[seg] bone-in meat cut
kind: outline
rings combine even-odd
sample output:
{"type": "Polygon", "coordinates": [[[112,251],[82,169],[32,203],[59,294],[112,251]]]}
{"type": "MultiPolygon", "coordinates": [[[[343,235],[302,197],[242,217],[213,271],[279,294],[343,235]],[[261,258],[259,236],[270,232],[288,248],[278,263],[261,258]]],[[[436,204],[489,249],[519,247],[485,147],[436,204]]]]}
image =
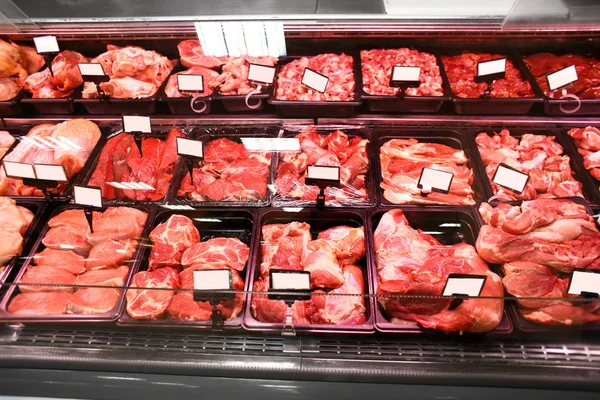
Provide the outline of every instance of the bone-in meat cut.
{"type": "Polygon", "coordinates": [[[30,225],[34,217],[33,213],[29,209],[17,205],[15,200],[5,197],[0,197],[0,273],[8,263],[21,254],[23,247],[23,237],[30,225]]]}
{"type": "Polygon", "coordinates": [[[574,140],[579,153],[583,156],[584,162],[584,166],[596,180],[600,180],[600,130],[594,127],[589,126],[585,128],[574,128],[568,131],[568,133],[574,140]]]}
{"type": "Polygon", "coordinates": [[[27,77],[36,72],[44,65],[44,60],[42,56],[37,54],[36,49],[26,46],[21,46],[14,43],[9,43],[0,39],[0,101],[5,101],[13,99],[20,91],[24,84],[27,77]]]}
{"type": "Polygon", "coordinates": [[[218,57],[208,56],[204,54],[204,52],[200,44],[199,40],[193,39],[185,40],[179,43],[177,47],[179,52],[181,63],[186,67],[190,68],[195,66],[199,66],[211,69],[215,69],[223,65],[228,60],[228,56],[218,57]]]}
{"type": "Polygon", "coordinates": [[[64,50],[55,57],[51,64],[52,72],[47,68],[31,75],[25,80],[24,89],[32,94],[32,98],[63,98],[72,94],[74,90],[84,82],[78,67],[78,63],[85,63],[89,62],[88,58],[77,52],[68,50],[64,50]]]}

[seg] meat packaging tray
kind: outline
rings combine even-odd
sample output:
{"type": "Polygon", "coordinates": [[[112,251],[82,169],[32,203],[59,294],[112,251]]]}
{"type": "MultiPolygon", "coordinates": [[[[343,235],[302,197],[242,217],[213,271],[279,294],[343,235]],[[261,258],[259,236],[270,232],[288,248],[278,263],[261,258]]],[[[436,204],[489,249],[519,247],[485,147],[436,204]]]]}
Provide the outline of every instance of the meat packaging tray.
{"type": "MultiPolygon", "coordinates": [[[[254,213],[240,209],[198,209],[194,210],[168,210],[158,211],[144,237],[147,238],[151,230],[175,214],[186,216],[193,220],[200,233],[201,241],[208,239],[221,237],[234,238],[238,239],[247,245],[251,250],[245,270],[239,274],[244,280],[244,292],[248,290],[250,271],[253,258],[254,213]]],[[[212,321],[192,320],[160,319],[152,320],[134,319],[126,312],[126,300],[122,305],[121,315],[117,324],[121,326],[152,328],[179,328],[212,329],[212,321]]],[[[140,261],[134,269],[132,275],[138,272],[147,270],[151,249],[150,239],[146,239],[148,244],[140,255],[140,261]]],[[[241,329],[244,306],[238,316],[230,320],[224,321],[223,329],[228,330],[241,329]]]]}
{"type": "Polygon", "coordinates": [[[17,115],[22,112],[22,108],[21,101],[26,93],[24,90],[21,90],[15,97],[9,100],[0,101],[0,115],[4,117],[8,117],[17,115]]]}
{"type": "Polygon", "coordinates": [[[267,104],[267,100],[272,96],[273,90],[273,85],[268,86],[263,86],[261,92],[251,95],[248,99],[248,104],[254,108],[249,108],[246,102],[247,95],[225,95],[220,93],[218,88],[216,89],[215,100],[219,100],[227,112],[256,112],[264,110],[264,109],[267,104]]]}
{"type": "Polygon", "coordinates": [[[570,128],[568,129],[561,130],[561,132],[570,146],[572,150],[570,155],[573,161],[574,159],[585,171],[584,175],[586,175],[590,183],[589,188],[589,192],[594,194],[593,198],[587,198],[594,204],[600,204],[600,182],[596,178],[591,175],[590,171],[584,167],[584,157],[579,152],[576,144],[573,138],[568,135],[570,128]]]}
{"type": "MultiPolygon", "coordinates": [[[[448,91],[453,103],[456,114],[485,115],[514,115],[527,114],[535,104],[543,101],[542,94],[535,83],[533,78],[522,61],[518,56],[508,55],[506,56],[520,72],[524,80],[529,82],[534,93],[534,97],[508,98],[466,98],[458,97],[453,91],[443,62],[440,56],[440,67],[443,79],[448,85],[448,91]]],[[[457,54],[447,54],[451,56],[457,54]]]]}
{"type": "MultiPolygon", "coordinates": [[[[357,87],[358,83],[362,83],[362,76],[360,70],[360,57],[352,54],[354,65],[354,78],[355,82],[354,95],[354,100],[348,101],[311,101],[289,100],[279,100],[275,98],[277,87],[277,78],[283,65],[302,57],[283,57],[278,64],[273,87],[273,95],[268,99],[269,104],[274,105],[278,114],[288,117],[329,117],[333,118],[340,117],[350,117],[355,113],[355,109],[363,103],[359,96],[357,87]]],[[[300,86],[300,81],[297,82],[300,86]]]]}
{"type": "Polygon", "coordinates": [[[179,72],[186,70],[186,68],[182,66],[180,62],[178,62],[173,69],[159,90],[159,94],[157,100],[158,104],[167,104],[171,114],[178,115],[203,115],[211,113],[211,104],[215,96],[214,92],[207,96],[199,96],[194,101],[194,106],[198,111],[194,111],[191,106],[191,97],[168,97],[165,92],[166,86],[171,76],[172,76],[179,72]]]}
{"type": "MultiPolygon", "coordinates": [[[[265,139],[264,147],[266,152],[276,139],[281,127],[274,125],[240,125],[238,126],[219,126],[199,127],[193,130],[192,134],[194,139],[202,142],[205,150],[208,143],[221,138],[225,138],[238,143],[242,143],[246,139],[265,139]]],[[[182,180],[189,172],[189,170],[185,160],[180,160],[173,178],[167,197],[167,201],[187,204],[196,207],[200,206],[211,207],[261,207],[269,205],[273,196],[273,192],[269,189],[274,179],[274,167],[278,153],[272,150],[271,157],[271,162],[267,187],[267,193],[264,199],[256,201],[229,201],[193,200],[178,196],[178,191],[181,186],[182,180]]],[[[260,146],[260,142],[255,143],[260,146]]]]}
{"type": "MultiPolygon", "coordinates": [[[[468,167],[473,170],[473,184],[471,185],[474,191],[473,197],[476,202],[484,200],[488,198],[486,190],[478,169],[476,164],[481,161],[473,156],[471,146],[469,146],[466,136],[456,131],[446,130],[434,130],[426,128],[416,128],[406,129],[391,127],[382,127],[375,128],[374,139],[376,152],[373,156],[373,160],[376,167],[376,172],[377,182],[382,182],[382,176],[380,154],[380,148],[388,141],[394,139],[408,139],[413,138],[421,142],[441,144],[464,151],[469,162],[468,167]]],[[[399,206],[397,204],[392,203],[383,197],[383,189],[379,186],[377,189],[379,200],[381,206],[399,206]]],[[[443,203],[439,206],[446,206],[443,203]]]]}
{"type": "Polygon", "coordinates": [[[79,88],[73,91],[69,96],[62,98],[33,98],[29,93],[25,94],[21,101],[24,104],[26,104],[34,109],[38,114],[59,115],[65,115],[75,113],[75,105],[74,100],[76,96],[81,94],[81,89],[79,88]]]}
{"type": "MultiPolygon", "coordinates": [[[[491,184],[485,170],[486,167],[483,162],[475,140],[476,136],[482,132],[486,132],[488,135],[494,132],[500,132],[501,129],[510,129],[510,136],[520,139],[523,134],[529,133],[555,137],[555,142],[563,147],[563,155],[569,156],[571,169],[574,173],[574,179],[583,184],[582,191],[587,200],[591,202],[600,202],[600,192],[596,189],[598,185],[594,185],[593,178],[583,166],[583,161],[566,134],[556,130],[545,128],[540,128],[512,129],[506,126],[502,127],[492,127],[480,128],[467,132],[468,145],[471,147],[473,159],[477,165],[479,175],[485,191],[485,196],[484,201],[494,196],[491,184]]],[[[496,203],[501,200],[494,199],[491,203],[496,203]]]]}
{"type": "MultiPolygon", "coordinates": [[[[451,207],[406,205],[396,207],[403,211],[411,227],[429,233],[444,245],[451,245],[463,242],[474,246],[478,235],[480,226],[474,217],[472,207],[451,207]]],[[[433,334],[449,335],[440,331],[424,328],[411,321],[403,321],[398,324],[391,322],[375,297],[375,327],[379,332],[388,333],[433,334]]],[[[374,237],[374,233],[383,215],[391,209],[387,208],[374,208],[369,211],[367,217],[369,222],[366,230],[368,243],[372,246],[374,237]]],[[[463,333],[462,336],[477,336],[486,335],[490,336],[511,334],[513,330],[513,325],[508,315],[505,304],[504,316],[498,326],[492,331],[485,333],[463,333]]],[[[373,250],[371,254],[371,261],[372,293],[377,293],[378,283],[376,254],[373,250]]]]}
{"type": "MultiPolygon", "coordinates": [[[[42,315],[28,315],[12,314],[8,312],[8,307],[11,301],[20,291],[18,287],[18,283],[26,272],[36,254],[42,251],[45,247],[42,241],[49,230],[48,224],[41,230],[34,245],[22,265],[11,286],[10,286],[0,302],[0,321],[14,321],[32,323],[63,323],[67,324],[74,323],[107,323],[116,321],[119,318],[126,292],[122,289],[119,299],[111,311],[101,314],[64,314],[42,315]]],[[[129,271],[125,279],[125,286],[128,286],[135,270],[141,260],[142,251],[145,246],[143,242],[139,242],[132,260],[128,263],[129,271]]],[[[62,205],[55,208],[46,223],[53,217],[66,210],[77,209],[81,209],[81,206],[73,205],[62,205]]],[[[138,205],[133,207],[147,212],[147,222],[152,219],[155,213],[154,207],[150,206],[138,205]]],[[[150,226],[146,221],[146,224],[142,232],[142,238],[148,237],[150,226]]]]}
{"type": "Polygon", "coordinates": [[[157,89],[155,93],[151,96],[144,98],[130,99],[132,98],[84,98],[77,96],[74,100],[75,104],[81,104],[89,114],[122,115],[122,114],[135,115],[147,115],[154,114],[156,109],[157,100],[167,81],[166,78],[157,89]]]}
{"type": "MultiPolygon", "coordinates": [[[[295,221],[308,223],[311,227],[312,239],[316,239],[318,233],[330,228],[342,225],[353,227],[364,226],[366,231],[364,212],[360,210],[343,210],[317,211],[305,209],[301,211],[287,211],[277,208],[260,210],[258,214],[255,235],[254,247],[251,252],[253,258],[252,269],[249,274],[248,284],[249,292],[246,300],[243,326],[246,330],[267,332],[276,334],[281,332],[283,328],[283,323],[269,323],[261,322],[254,318],[251,308],[252,295],[251,291],[260,274],[260,266],[262,258],[262,226],[266,224],[286,224],[295,221]]],[[[365,235],[366,255],[355,264],[363,271],[365,294],[366,322],[359,325],[302,324],[294,324],[295,331],[300,334],[320,333],[351,334],[369,334],[374,333],[374,309],[371,294],[371,252],[372,247],[365,235]]]]}
{"type": "MultiPolygon", "coordinates": [[[[317,132],[321,135],[326,135],[338,130],[340,130],[347,134],[349,139],[356,137],[361,137],[369,140],[367,147],[367,154],[369,161],[369,169],[366,175],[365,187],[367,194],[367,199],[361,199],[335,200],[335,205],[343,207],[369,207],[377,204],[377,193],[374,162],[371,155],[373,147],[371,129],[369,128],[354,125],[316,125],[317,132]]],[[[308,207],[317,205],[315,201],[311,201],[292,198],[283,198],[278,194],[273,194],[272,205],[278,207],[308,207]]],[[[280,133],[279,138],[293,138],[309,126],[298,125],[296,126],[284,126],[284,128],[280,133]]],[[[275,154],[277,159],[274,164],[274,181],[277,177],[277,171],[280,161],[279,154],[275,154]]],[[[330,206],[334,201],[326,201],[325,206],[330,206]]]]}

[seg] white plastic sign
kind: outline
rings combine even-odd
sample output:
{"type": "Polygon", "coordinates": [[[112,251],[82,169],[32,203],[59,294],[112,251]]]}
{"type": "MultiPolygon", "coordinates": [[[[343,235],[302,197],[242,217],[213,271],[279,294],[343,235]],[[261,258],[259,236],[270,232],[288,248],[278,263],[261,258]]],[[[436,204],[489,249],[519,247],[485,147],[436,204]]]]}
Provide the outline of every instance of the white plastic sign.
{"type": "Polygon", "coordinates": [[[270,85],[272,84],[274,79],[275,73],[275,67],[256,64],[251,63],[249,66],[248,80],[270,85]]]}
{"type": "Polygon", "coordinates": [[[596,272],[580,270],[574,270],[572,276],[568,290],[568,294],[580,295],[584,292],[600,294],[600,273],[596,272]]]}
{"type": "Polygon", "coordinates": [[[449,172],[434,169],[425,167],[427,168],[423,168],[418,182],[418,187],[422,189],[437,190],[446,193],[448,192],[453,179],[453,174],[449,172]]]}
{"type": "Polygon", "coordinates": [[[203,144],[201,141],[193,140],[180,137],[176,138],[177,154],[185,157],[190,157],[203,158],[203,144]]]}
{"type": "Polygon", "coordinates": [[[40,164],[34,164],[33,166],[37,179],[44,180],[56,181],[60,182],[64,182],[68,181],[65,169],[62,165],[40,164]]]}
{"type": "Polygon", "coordinates": [[[151,122],[149,116],[137,116],[123,115],[122,120],[123,130],[126,132],[130,132],[151,133],[151,122]]]}
{"type": "Polygon", "coordinates": [[[273,271],[271,274],[271,290],[303,290],[310,291],[310,274],[302,272],[277,272],[273,271]]]}
{"type": "Polygon", "coordinates": [[[100,187],[83,186],[75,185],[73,187],[74,203],[81,205],[94,207],[99,208],[103,208],[102,195],[102,191],[100,187]]]}
{"type": "Polygon", "coordinates": [[[522,193],[529,179],[528,175],[509,167],[504,164],[500,164],[497,169],[495,174],[492,180],[495,184],[505,187],[514,191],[518,193],[522,193]]]}
{"type": "Polygon", "coordinates": [[[485,76],[489,75],[505,73],[506,69],[506,58],[482,62],[477,63],[477,76],[485,76]]]}
{"type": "Polygon", "coordinates": [[[241,141],[247,151],[300,151],[300,142],[298,138],[241,138],[241,141]]]}
{"type": "Polygon", "coordinates": [[[323,75],[308,68],[305,68],[302,78],[301,83],[306,86],[312,89],[322,93],[326,90],[329,80],[329,78],[323,75]]]}
{"type": "Polygon", "coordinates": [[[574,65],[570,66],[555,72],[547,75],[548,86],[550,90],[555,90],[578,80],[578,77],[576,69],[574,65]]]}
{"type": "Polygon", "coordinates": [[[227,269],[221,270],[197,270],[193,271],[194,290],[206,291],[211,290],[230,290],[232,287],[232,275],[231,270],[227,269]]]}
{"type": "Polygon", "coordinates": [[[99,63],[78,63],[78,67],[82,76],[94,76],[92,77],[104,76],[106,75],[104,70],[101,64],[99,63]]]}
{"type": "Polygon", "coordinates": [[[40,37],[35,37],[34,40],[36,50],[38,54],[49,53],[57,53],[60,51],[59,46],[57,40],[55,36],[42,36],[40,37]]]}
{"type": "Polygon", "coordinates": [[[177,77],[178,85],[178,90],[183,91],[204,92],[204,79],[202,75],[182,74],[178,74],[177,77]]]}
{"type": "Polygon", "coordinates": [[[7,177],[16,178],[26,178],[35,179],[36,177],[35,172],[33,168],[33,165],[24,163],[14,162],[8,161],[4,161],[3,166],[7,177]]]}
{"type": "Polygon", "coordinates": [[[420,67],[398,66],[394,66],[392,72],[391,82],[418,82],[420,74],[421,69],[420,67]]]}
{"type": "Polygon", "coordinates": [[[312,179],[320,180],[324,180],[339,181],[340,179],[340,171],[339,167],[331,166],[307,166],[307,178],[312,179]]]}
{"type": "Polygon", "coordinates": [[[447,281],[443,291],[442,296],[465,295],[472,297],[476,297],[480,295],[486,280],[486,276],[474,275],[470,275],[450,274],[447,279],[447,281]]]}

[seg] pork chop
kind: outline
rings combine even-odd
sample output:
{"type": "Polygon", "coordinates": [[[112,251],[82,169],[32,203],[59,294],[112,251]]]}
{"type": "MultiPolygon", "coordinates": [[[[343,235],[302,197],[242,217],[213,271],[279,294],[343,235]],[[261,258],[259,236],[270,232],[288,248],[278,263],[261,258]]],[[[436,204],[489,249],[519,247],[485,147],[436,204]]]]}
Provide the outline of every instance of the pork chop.
{"type": "Polygon", "coordinates": [[[67,311],[67,304],[72,294],[61,292],[36,292],[34,293],[23,293],[19,294],[12,299],[8,307],[9,314],[30,315],[48,315],[65,314],[67,311]]]}
{"type": "Polygon", "coordinates": [[[108,286],[123,287],[125,284],[125,280],[129,271],[129,266],[122,266],[117,268],[111,268],[86,272],[76,277],[75,285],[82,286],[108,286]]]}
{"type": "Polygon", "coordinates": [[[84,288],[76,291],[69,299],[67,303],[67,313],[72,314],[103,314],[109,312],[116,306],[122,290],[109,288],[84,288]]]}
{"type": "Polygon", "coordinates": [[[91,249],[86,260],[86,271],[96,270],[117,267],[127,263],[132,263],[133,259],[138,243],[136,240],[129,239],[125,240],[107,240],[98,244],[91,249]]]}
{"type": "Polygon", "coordinates": [[[151,290],[152,288],[167,289],[177,289],[179,286],[179,277],[176,270],[168,267],[154,270],[155,271],[144,271],[136,273],[133,278],[131,285],[133,287],[146,289],[128,289],[126,294],[127,304],[127,312],[132,318],[139,319],[156,319],[163,315],[173,298],[175,290],[151,290]]]}
{"type": "Polygon", "coordinates": [[[152,270],[164,267],[171,267],[179,270],[183,253],[194,244],[200,241],[200,234],[198,230],[191,219],[182,215],[174,214],[166,221],[158,225],[150,234],[150,238],[152,242],[153,246],[149,261],[149,265],[148,269],[152,270]]]}
{"type": "Polygon", "coordinates": [[[184,268],[189,268],[193,266],[201,266],[205,264],[216,264],[239,271],[243,271],[249,256],[249,247],[237,238],[214,238],[204,242],[195,243],[184,252],[181,259],[181,262],[184,268]]]}
{"type": "Polygon", "coordinates": [[[71,273],[77,275],[82,274],[85,270],[85,258],[69,250],[58,250],[50,248],[46,248],[41,252],[36,254],[33,258],[34,263],[39,266],[45,265],[67,270],[71,273]]]}
{"type": "Polygon", "coordinates": [[[47,247],[56,250],[70,250],[81,256],[87,256],[91,248],[91,246],[87,239],[87,233],[89,229],[86,231],[72,225],[63,225],[51,228],[46,234],[41,242],[47,247]]]}
{"type": "Polygon", "coordinates": [[[24,293],[35,292],[60,292],[73,293],[76,276],[67,270],[50,266],[38,266],[34,267],[29,267],[19,282],[19,290],[24,293]],[[52,286],[27,286],[23,284],[43,284],[54,285],[52,286]],[[69,285],[71,286],[57,286],[61,284],[69,285]]]}

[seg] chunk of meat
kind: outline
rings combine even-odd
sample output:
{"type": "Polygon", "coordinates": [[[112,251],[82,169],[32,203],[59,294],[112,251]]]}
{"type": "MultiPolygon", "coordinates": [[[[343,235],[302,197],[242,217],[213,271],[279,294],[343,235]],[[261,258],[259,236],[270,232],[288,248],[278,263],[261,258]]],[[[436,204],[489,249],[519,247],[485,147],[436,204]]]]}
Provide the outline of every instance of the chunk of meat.
{"type": "Polygon", "coordinates": [[[137,248],[138,243],[136,240],[129,239],[120,241],[112,240],[107,240],[98,244],[91,249],[86,260],[86,270],[90,271],[116,267],[120,266],[124,264],[133,262],[133,257],[137,248]]]}
{"type": "Polygon", "coordinates": [[[19,282],[19,288],[22,293],[35,292],[49,292],[56,291],[60,292],[73,293],[76,276],[68,271],[66,270],[50,266],[38,266],[34,267],[29,267],[19,282]],[[24,284],[41,284],[31,286],[24,284]],[[60,285],[70,285],[68,286],[58,286],[60,285]],[[53,285],[51,286],[44,286],[46,285],[53,285]]]}
{"type": "Polygon", "coordinates": [[[117,304],[121,294],[121,290],[109,288],[84,288],[76,291],[69,299],[67,303],[67,313],[74,314],[104,314],[114,309],[117,304]]]}
{"type": "Polygon", "coordinates": [[[264,277],[268,277],[270,269],[293,270],[302,270],[302,255],[304,250],[311,239],[310,227],[307,223],[294,221],[288,224],[267,224],[262,227],[262,240],[261,244],[262,258],[260,269],[260,275],[264,277]]]}
{"type": "Polygon", "coordinates": [[[199,66],[192,66],[191,68],[171,75],[164,90],[167,97],[176,98],[193,96],[196,97],[203,97],[211,95],[216,87],[219,83],[219,73],[213,70],[199,66]],[[203,76],[203,80],[204,90],[192,92],[179,90],[177,75],[181,75],[199,75],[203,76]]]}
{"type": "Polygon", "coordinates": [[[22,293],[15,296],[10,302],[8,308],[9,314],[28,315],[48,315],[65,314],[67,311],[67,302],[71,299],[71,294],[63,292],[37,292],[33,293],[22,293]]]}
{"type": "Polygon", "coordinates": [[[87,239],[92,246],[94,246],[108,240],[123,240],[140,238],[147,217],[147,213],[138,209],[130,207],[110,207],[101,214],[97,220],[94,220],[94,232],[87,235],[87,239]]]}
{"type": "Polygon", "coordinates": [[[87,257],[92,246],[89,243],[87,239],[87,232],[89,232],[89,228],[85,231],[69,225],[65,225],[52,228],[47,232],[42,241],[43,244],[48,248],[56,250],[69,250],[81,256],[87,257]]]}
{"type": "Polygon", "coordinates": [[[136,273],[133,278],[131,285],[134,289],[127,289],[126,295],[127,303],[127,311],[130,317],[137,319],[157,319],[163,315],[173,298],[175,291],[179,286],[179,278],[176,270],[168,267],[159,269],[152,271],[144,271],[136,273]],[[162,289],[160,290],[151,290],[153,289],[162,289]]]}
{"type": "Polygon", "coordinates": [[[51,64],[53,74],[50,74],[48,69],[31,75],[25,80],[24,89],[32,93],[32,98],[60,98],[69,96],[75,89],[83,83],[83,79],[78,68],[78,63],[85,63],[89,62],[88,58],[79,53],[69,50],[63,50],[54,58],[51,64]]]}
{"type": "Polygon", "coordinates": [[[583,128],[574,128],[568,131],[568,133],[574,140],[579,152],[584,157],[584,166],[596,180],[600,180],[600,130],[591,126],[583,128]]]}
{"type": "Polygon", "coordinates": [[[75,283],[78,286],[108,286],[123,287],[125,284],[125,280],[129,271],[129,266],[119,266],[121,267],[101,270],[89,271],[77,276],[75,283]]]}
{"type": "Polygon", "coordinates": [[[278,59],[270,56],[258,57],[254,57],[243,55],[239,57],[230,57],[222,68],[222,73],[218,78],[222,82],[219,88],[220,95],[244,95],[258,88],[259,84],[248,80],[249,67],[251,63],[254,64],[268,66],[276,66],[278,59]]]}
{"type": "MultiPolygon", "coordinates": [[[[4,156],[9,149],[13,144],[15,142],[16,138],[7,131],[4,131],[0,130],[0,158],[4,156]]],[[[0,90],[0,101],[4,101],[5,100],[1,100],[2,96],[2,92],[0,90]]],[[[0,88],[3,87],[1,78],[0,81],[0,88]]]]}
{"type": "Polygon", "coordinates": [[[503,283],[508,293],[516,297],[518,302],[522,307],[531,308],[542,308],[554,304],[569,304],[555,299],[566,298],[569,284],[569,280],[559,278],[553,273],[551,269],[543,265],[532,262],[518,261],[510,263],[504,264],[502,268],[505,274],[503,279],[503,283]],[[535,300],[518,300],[522,297],[535,298],[535,300]],[[553,300],[544,300],[544,298],[548,298],[553,300]]]}
{"type": "Polygon", "coordinates": [[[319,233],[317,238],[326,240],[329,245],[333,249],[338,260],[341,265],[349,265],[354,264],[364,256],[366,251],[365,246],[364,231],[363,227],[354,228],[347,226],[338,226],[326,230],[319,233]]]}
{"type": "Polygon", "coordinates": [[[334,289],[342,286],[344,282],[344,278],[342,269],[335,255],[334,251],[325,239],[317,239],[308,243],[302,255],[302,263],[304,271],[310,272],[311,285],[320,288],[330,288],[334,289]]]}
{"type": "Polygon", "coordinates": [[[215,69],[223,65],[228,59],[228,57],[214,57],[205,55],[200,44],[199,40],[191,39],[179,42],[178,47],[181,63],[186,67],[190,68],[194,66],[201,66],[206,68],[215,69]]]}
{"type": "MultiPolygon", "coordinates": [[[[251,296],[251,308],[252,314],[257,321],[268,323],[280,323],[284,322],[288,306],[282,300],[270,300],[266,294],[256,294],[251,296]]],[[[316,310],[312,300],[306,301],[295,301],[292,307],[292,317],[295,325],[304,325],[312,323],[310,319],[316,310]]],[[[254,282],[253,289],[254,292],[268,292],[269,288],[269,283],[268,278],[261,277],[254,282]]]]}
{"type": "Polygon", "coordinates": [[[166,221],[158,225],[150,234],[150,238],[152,242],[153,246],[149,261],[149,270],[165,267],[171,267],[179,270],[183,253],[194,244],[200,242],[200,234],[198,230],[191,219],[182,215],[174,214],[166,221]]]}
{"type": "Polygon", "coordinates": [[[37,253],[33,258],[34,263],[39,266],[50,266],[66,270],[75,275],[79,275],[85,272],[85,258],[69,250],[58,250],[49,248],[45,248],[42,252],[37,253]]]}
{"type": "Polygon", "coordinates": [[[181,259],[181,263],[184,269],[196,266],[201,266],[205,264],[219,265],[239,271],[243,271],[249,256],[249,247],[237,238],[214,238],[207,241],[192,244],[183,254],[181,259]]]}
{"type": "Polygon", "coordinates": [[[17,232],[0,230],[0,267],[6,264],[15,257],[19,256],[22,251],[23,241],[23,237],[17,232]]]}

